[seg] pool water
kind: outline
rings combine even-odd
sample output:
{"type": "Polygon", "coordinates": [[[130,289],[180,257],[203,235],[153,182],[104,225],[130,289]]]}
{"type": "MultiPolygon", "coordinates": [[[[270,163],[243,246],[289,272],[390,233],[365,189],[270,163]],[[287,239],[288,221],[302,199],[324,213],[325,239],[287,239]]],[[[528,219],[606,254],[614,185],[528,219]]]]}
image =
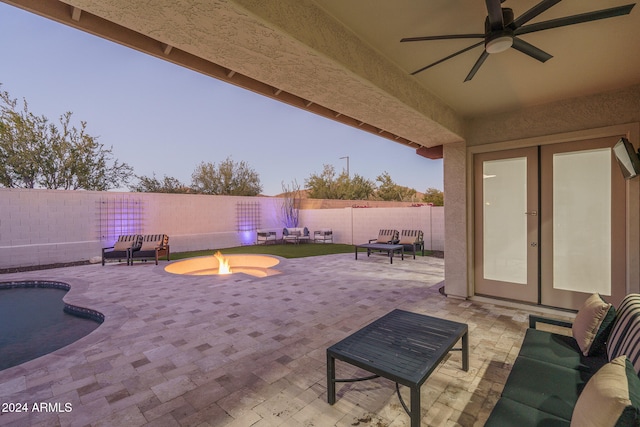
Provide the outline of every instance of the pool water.
{"type": "Polygon", "coordinates": [[[62,299],[67,291],[63,289],[49,288],[19,288],[0,289],[0,370],[15,366],[59,349],[70,344],[87,335],[100,325],[97,321],[69,314],[64,311],[65,305],[62,299]]]}

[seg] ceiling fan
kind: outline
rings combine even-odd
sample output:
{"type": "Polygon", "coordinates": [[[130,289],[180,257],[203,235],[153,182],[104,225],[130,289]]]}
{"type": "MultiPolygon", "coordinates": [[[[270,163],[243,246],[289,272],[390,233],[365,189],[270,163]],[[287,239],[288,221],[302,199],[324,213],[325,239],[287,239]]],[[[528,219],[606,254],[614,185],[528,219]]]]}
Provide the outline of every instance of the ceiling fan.
{"type": "Polygon", "coordinates": [[[571,25],[629,14],[635,5],[631,4],[544,21],[527,25],[524,25],[562,0],[543,0],[515,19],[512,8],[502,8],[501,4],[506,0],[486,0],[488,15],[485,20],[485,33],[430,36],[403,38],[400,42],[458,39],[483,39],[483,40],[415,71],[410,74],[415,75],[425,70],[472,49],[484,43],[484,50],[467,76],[465,82],[472,79],[490,54],[502,52],[512,47],[517,50],[543,63],[553,56],[518,37],[525,34],[571,25]]]}

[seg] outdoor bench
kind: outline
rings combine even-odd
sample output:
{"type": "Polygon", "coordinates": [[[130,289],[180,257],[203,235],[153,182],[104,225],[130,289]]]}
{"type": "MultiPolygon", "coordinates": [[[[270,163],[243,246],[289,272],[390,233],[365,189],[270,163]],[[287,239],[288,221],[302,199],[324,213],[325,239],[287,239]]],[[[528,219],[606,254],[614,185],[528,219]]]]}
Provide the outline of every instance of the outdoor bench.
{"type": "Polygon", "coordinates": [[[502,393],[485,425],[492,426],[636,426],[640,424],[640,380],[638,376],[640,365],[640,294],[631,294],[625,297],[617,311],[594,293],[585,303],[578,313],[573,323],[532,316],[519,353],[508,377],[502,393]],[[572,329],[572,336],[536,329],[541,322],[572,329]]]}

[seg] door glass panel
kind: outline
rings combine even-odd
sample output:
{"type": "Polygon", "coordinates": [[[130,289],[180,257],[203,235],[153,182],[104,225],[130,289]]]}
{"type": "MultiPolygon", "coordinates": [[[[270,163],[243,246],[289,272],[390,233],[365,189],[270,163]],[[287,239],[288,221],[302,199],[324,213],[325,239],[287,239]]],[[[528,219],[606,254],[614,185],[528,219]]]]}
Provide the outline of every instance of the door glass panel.
{"type": "Polygon", "coordinates": [[[485,279],[522,284],[527,284],[527,217],[525,213],[527,209],[527,157],[522,157],[488,161],[483,162],[483,250],[484,254],[483,265],[485,279]]]}
{"type": "Polygon", "coordinates": [[[553,288],[558,289],[611,295],[611,149],[606,148],[553,154],[553,288]]]}

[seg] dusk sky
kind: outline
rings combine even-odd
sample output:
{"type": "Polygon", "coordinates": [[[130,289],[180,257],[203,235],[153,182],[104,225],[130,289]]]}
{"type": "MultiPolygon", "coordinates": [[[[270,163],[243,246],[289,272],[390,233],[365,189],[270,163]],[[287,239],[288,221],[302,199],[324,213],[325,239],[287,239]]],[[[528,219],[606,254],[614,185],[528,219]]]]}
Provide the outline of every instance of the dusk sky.
{"type": "Polygon", "coordinates": [[[218,163],[230,156],[235,162],[245,161],[259,174],[265,195],[281,194],[283,181],[288,184],[295,180],[302,186],[311,174],[321,172],[324,164],[333,165],[339,174],[346,166],[345,156],[349,156],[350,172],[373,180],[386,170],[396,183],[423,192],[431,186],[443,190],[442,160],[430,160],[417,155],[413,149],[273,100],[24,11],[0,2],[0,89],[21,100],[26,98],[31,112],[57,122],[59,116],[68,111],[73,112],[73,121],[77,126],[81,120],[87,122],[87,131],[108,148],[112,146],[115,158],[132,166],[136,175],[173,176],[189,186],[194,168],[202,161],[218,163]]]}

